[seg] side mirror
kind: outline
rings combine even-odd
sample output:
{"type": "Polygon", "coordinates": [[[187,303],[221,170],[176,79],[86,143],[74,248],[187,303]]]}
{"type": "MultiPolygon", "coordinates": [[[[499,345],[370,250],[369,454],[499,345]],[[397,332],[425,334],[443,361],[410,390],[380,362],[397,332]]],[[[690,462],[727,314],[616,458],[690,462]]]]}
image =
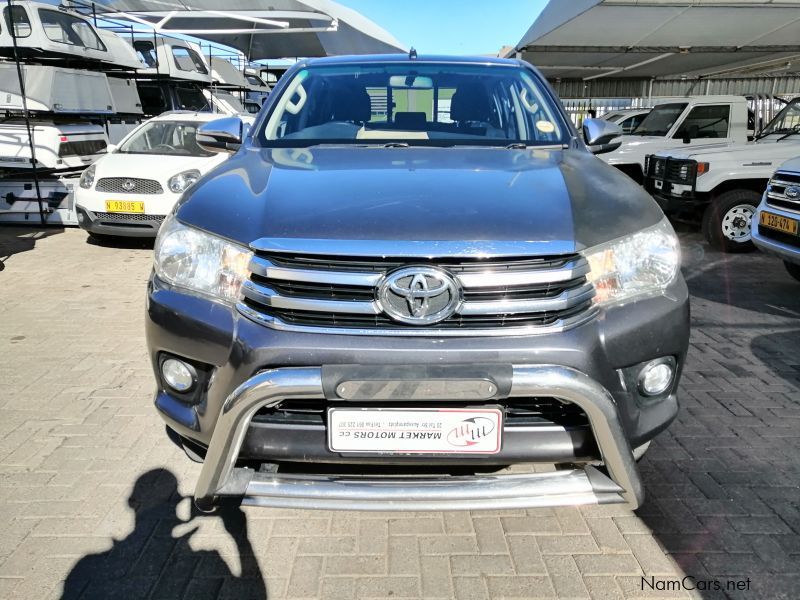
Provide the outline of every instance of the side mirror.
{"type": "Polygon", "coordinates": [[[699,125],[693,124],[684,130],[682,136],[682,141],[685,145],[691,143],[692,139],[696,139],[699,135],[699,125]]]}
{"type": "Polygon", "coordinates": [[[218,153],[235,153],[240,147],[245,134],[243,121],[237,117],[228,117],[209,122],[204,124],[198,129],[196,139],[199,146],[208,151],[218,153]]]}
{"type": "Polygon", "coordinates": [[[116,148],[117,147],[116,144],[108,144],[105,150],[107,154],[109,154],[113,152],[116,148]]]}
{"type": "Polygon", "coordinates": [[[600,154],[614,151],[621,146],[623,133],[619,125],[600,119],[588,118],[584,120],[582,129],[584,140],[590,151],[594,154],[600,154]]]}

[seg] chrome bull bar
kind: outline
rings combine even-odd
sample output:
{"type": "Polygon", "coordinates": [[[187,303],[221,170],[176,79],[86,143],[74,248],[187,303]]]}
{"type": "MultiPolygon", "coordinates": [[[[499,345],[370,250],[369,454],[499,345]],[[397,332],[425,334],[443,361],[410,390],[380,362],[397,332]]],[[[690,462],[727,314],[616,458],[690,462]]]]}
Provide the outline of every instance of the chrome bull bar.
{"type": "Polygon", "coordinates": [[[585,410],[609,477],[593,467],[532,474],[437,477],[402,477],[370,478],[262,473],[234,467],[250,422],[259,409],[276,405],[286,399],[324,399],[322,369],[317,367],[283,368],[261,372],[237,388],[226,400],[217,421],[195,491],[195,503],[203,510],[212,509],[216,497],[239,496],[244,504],[288,508],[366,510],[472,510],[614,503],[625,503],[633,510],[643,501],[643,490],[630,445],[623,431],[614,399],[606,389],[582,372],[568,367],[552,365],[522,365],[513,367],[510,396],[548,396],[576,404],[585,410]]]}

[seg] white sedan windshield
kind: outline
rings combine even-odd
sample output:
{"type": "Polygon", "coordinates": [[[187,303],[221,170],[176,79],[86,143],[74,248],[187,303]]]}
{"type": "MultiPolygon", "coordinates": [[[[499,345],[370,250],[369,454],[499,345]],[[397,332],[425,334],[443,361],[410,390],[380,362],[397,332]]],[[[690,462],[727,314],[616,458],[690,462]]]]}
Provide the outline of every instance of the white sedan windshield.
{"type": "Polygon", "coordinates": [[[197,128],[201,123],[180,121],[150,121],[135,133],[119,147],[118,152],[132,154],[147,154],[209,157],[214,154],[203,149],[197,144],[196,137],[197,128]]]}

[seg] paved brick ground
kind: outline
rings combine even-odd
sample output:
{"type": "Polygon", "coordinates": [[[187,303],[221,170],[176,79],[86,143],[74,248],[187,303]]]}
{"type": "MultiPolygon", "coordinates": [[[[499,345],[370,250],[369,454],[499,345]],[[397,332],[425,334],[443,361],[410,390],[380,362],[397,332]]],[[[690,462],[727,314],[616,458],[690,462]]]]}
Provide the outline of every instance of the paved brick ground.
{"type": "Polygon", "coordinates": [[[188,498],[199,469],[168,441],[151,404],[152,385],[143,340],[144,285],[152,252],[135,244],[121,247],[90,246],[81,230],[51,231],[48,235],[6,227],[0,235],[0,598],[285,598],[519,598],[726,597],[718,591],[679,592],[642,589],[643,576],[658,589],[687,574],[700,581],[750,580],[749,590],[729,593],[730,598],[799,598],[800,589],[800,285],[789,278],[777,262],[760,255],[724,256],[710,252],[691,235],[684,238],[686,273],[694,296],[692,349],[683,386],[683,411],[674,426],[657,440],[642,464],[649,500],[636,514],[619,507],[467,513],[401,514],[341,513],[230,509],[215,517],[193,515],[188,498]]]}

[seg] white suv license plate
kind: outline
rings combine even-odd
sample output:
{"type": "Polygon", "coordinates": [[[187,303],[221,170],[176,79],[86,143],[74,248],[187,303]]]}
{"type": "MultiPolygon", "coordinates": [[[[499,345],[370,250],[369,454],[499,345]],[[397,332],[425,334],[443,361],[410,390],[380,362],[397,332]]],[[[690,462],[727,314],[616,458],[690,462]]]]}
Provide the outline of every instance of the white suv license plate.
{"type": "Polygon", "coordinates": [[[502,411],[498,408],[462,409],[453,408],[405,409],[329,408],[328,413],[328,441],[330,450],[339,453],[418,454],[495,454],[500,451],[502,439],[502,411]]]}

